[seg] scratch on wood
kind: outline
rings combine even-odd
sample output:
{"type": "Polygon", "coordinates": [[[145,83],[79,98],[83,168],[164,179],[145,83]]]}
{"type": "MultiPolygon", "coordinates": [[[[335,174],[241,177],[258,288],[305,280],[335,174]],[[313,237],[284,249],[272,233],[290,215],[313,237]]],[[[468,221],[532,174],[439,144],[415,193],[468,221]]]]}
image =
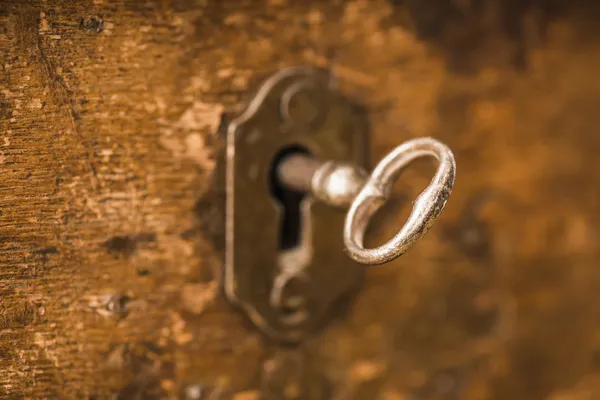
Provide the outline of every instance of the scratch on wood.
{"type": "Polygon", "coordinates": [[[68,87],[62,76],[59,75],[46,54],[43,45],[43,34],[48,28],[48,23],[43,12],[40,12],[40,24],[39,29],[35,30],[36,34],[36,40],[37,48],[39,52],[44,70],[47,77],[55,99],[65,110],[68,114],[73,132],[89,154],[83,161],[88,171],[91,175],[93,188],[98,189],[98,177],[93,165],[93,152],[90,150],[77,126],[77,121],[81,118],[75,107],[76,102],[72,97],[72,92],[68,87]]]}

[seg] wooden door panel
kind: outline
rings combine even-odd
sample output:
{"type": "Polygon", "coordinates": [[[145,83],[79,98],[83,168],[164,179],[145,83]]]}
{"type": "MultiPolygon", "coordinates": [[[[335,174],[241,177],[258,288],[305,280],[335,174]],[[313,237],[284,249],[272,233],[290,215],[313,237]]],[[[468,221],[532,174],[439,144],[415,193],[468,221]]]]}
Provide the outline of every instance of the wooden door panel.
{"type": "MultiPolygon", "coordinates": [[[[33,1],[3,0],[0,9],[0,398],[233,398],[238,400],[264,398],[447,399],[587,399],[586,393],[599,393],[596,293],[599,287],[597,225],[600,136],[595,133],[600,122],[600,55],[593,7],[583,2],[360,1],[271,1],[153,0],[33,1]],[[342,90],[368,108],[372,124],[372,159],[377,160],[406,138],[431,135],[450,145],[457,158],[457,182],[447,208],[432,232],[410,252],[387,266],[369,269],[364,287],[355,302],[326,329],[297,348],[282,348],[264,337],[225,299],[220,285],[223,260],[223,189],[216,173],[223,142],[218,130],[260,79],[282,67],[307,64],[331,67],[342,90]]],[[[433,167],[425,163],[405,172],[388,212],[370,232],[374,243],[394,234],[411,198],[425,185],[433,167]]]]}

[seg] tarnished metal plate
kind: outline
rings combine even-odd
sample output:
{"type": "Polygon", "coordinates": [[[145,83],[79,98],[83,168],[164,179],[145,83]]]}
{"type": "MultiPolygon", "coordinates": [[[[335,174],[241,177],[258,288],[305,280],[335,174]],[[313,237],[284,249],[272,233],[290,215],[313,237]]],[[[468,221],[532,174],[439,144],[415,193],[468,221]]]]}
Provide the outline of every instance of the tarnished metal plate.
{"type": "Polygon", "coordinates": [[[366,169],[368,123],[365,113],[333,88],[330,74],[325,70],[310,68],[291,68],[280,71],[265,81],[248,104],[247,108],[229,124],[227,134],[226,175],[226,251],[225,288],[230,300],[242,307],[254,323],[270,337],[285,341],[299,341],[307,334],[321,327],[328,319],[334,305],[357,289],[362,279],[364,267],[351,260],[345,252],[342,234],[346,211],[316,202],[308,195],[300,203],[302,228],[298,246],[282,250],[279,244],[282,216],[282,206],[272,194],[271,178],[274,161],[282,150],[292,147],[305,149],[318,159],[352,162],[366,169]]]}

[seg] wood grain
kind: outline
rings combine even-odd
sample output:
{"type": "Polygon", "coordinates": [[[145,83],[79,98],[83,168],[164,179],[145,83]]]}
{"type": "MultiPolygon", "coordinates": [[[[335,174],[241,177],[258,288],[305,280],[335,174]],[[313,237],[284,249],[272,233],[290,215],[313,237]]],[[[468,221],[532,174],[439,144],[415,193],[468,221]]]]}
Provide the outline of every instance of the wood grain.
{"type": "MultiPolygon", "coordinates": [[[[0,398],[147,399],[157,398],[310,399],[588,399],[600,395],[598,227],[600,124],[600,57],[596,9],[582,1],[349,1],[85,0],[0,1],[0,398]],[[376,160],[405,138],[431,135],[447,143],[456,152],[458,171],[455,190],[438,225],[418,246],[389,266],[369,270],[366,285],[348,312],[299,348],[280,348],[263,337],[223,297],[220,281],[222,261],[222,188],[214,177],[222,142],[218,129],[260,78],[279,68],[299,64],[329,65],[339,79],[340,89],[367,106],[373,122],[372,157],[376,160]]],[[[406,172],[389,212],[405,216],[407,201],[426,185],[432,166],[425,164],[406,172]]],[[[372,228],[372,241],[381,241],[397,230],[396,220],[388,215],[372,228]]]]}

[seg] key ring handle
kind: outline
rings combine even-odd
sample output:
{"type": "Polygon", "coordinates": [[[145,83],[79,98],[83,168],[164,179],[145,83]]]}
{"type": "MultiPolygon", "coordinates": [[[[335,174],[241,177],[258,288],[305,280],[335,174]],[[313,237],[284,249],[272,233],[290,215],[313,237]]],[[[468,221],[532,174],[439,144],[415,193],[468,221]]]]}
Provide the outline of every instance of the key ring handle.
{"type": "Polygon", "coordinates": [[[380,161],[368,178],[366,183],[352,202],[346,217],[343,235],[346,248],[350,257],[360,263],[374,265],[386,263],[404,254],[408,249],[422,238],[432,227],[444,208],[453,188],[456,172],[456,165],[453,153],[446,145],[432,138],[424,137],[407,141],[397,147],[380,161]],[[403,169],[414,160],[426,156],[437,158],[438,168],[432,180],[426,189],[414,201],[411,213],[404,225],[394,237],[379,247],[369,248],[364,248],[364,235],[370,220],[375,213],[389,199],[395,180],[403,169]]]}

